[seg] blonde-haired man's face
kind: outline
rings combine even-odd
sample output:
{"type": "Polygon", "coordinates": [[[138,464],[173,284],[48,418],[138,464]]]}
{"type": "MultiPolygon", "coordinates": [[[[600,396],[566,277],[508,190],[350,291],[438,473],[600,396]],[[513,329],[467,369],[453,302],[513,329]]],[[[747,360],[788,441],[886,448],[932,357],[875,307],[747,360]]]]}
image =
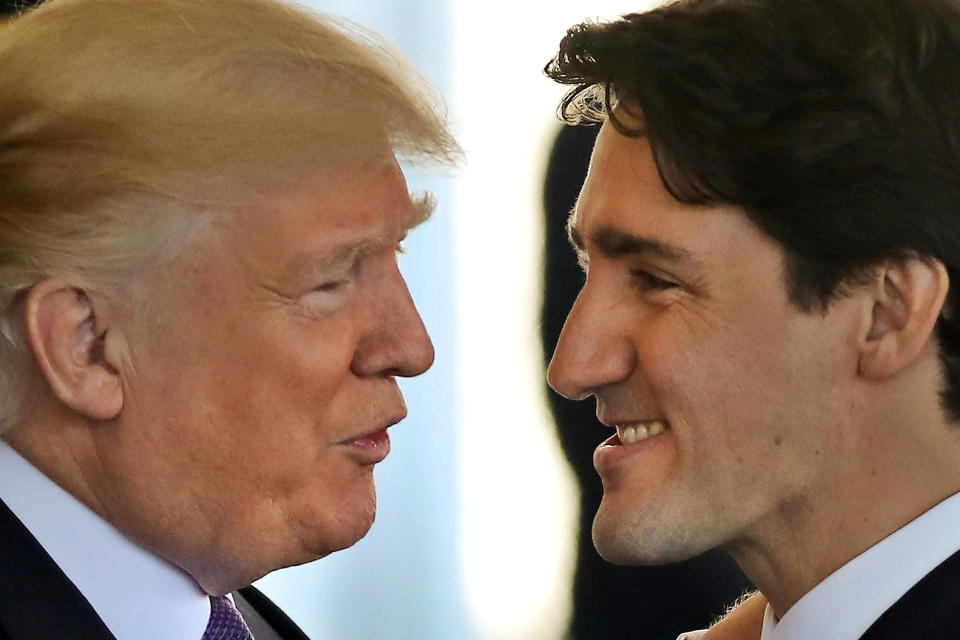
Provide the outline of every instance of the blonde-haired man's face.
{"type": "Polygon", "coordinates": [[[322,172],[312,184],[285,192],[224,219],[174,267],[163,287],[166,303],[159,317],[128,334],[132,360],[116,439],[106,451],[105,467],[128,480],[116,488],[106,509],[116,526],[188,571],[207,591],[217,593],[241,586],[278,567],[307,562],[352,544],[366,533],[376,514],[372,467],[390,451],[386,428],[402,419],[407,411],[394,377],[419,375],[432,365],[433,348],[396,264],[399,242],[424,214],[411,200],[402,174],[392,157],[371,168],[322,172]]]}

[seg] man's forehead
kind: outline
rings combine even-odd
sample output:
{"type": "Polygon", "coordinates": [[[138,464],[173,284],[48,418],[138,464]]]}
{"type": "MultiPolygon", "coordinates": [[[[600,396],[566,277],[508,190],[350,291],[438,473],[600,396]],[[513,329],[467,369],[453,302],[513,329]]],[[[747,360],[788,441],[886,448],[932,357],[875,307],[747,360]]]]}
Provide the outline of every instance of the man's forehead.
{"type": "Polygon", "coordinates": [[[375,162],[332,168],[321,167],[303,172],[286,185],[278,185],[224,220],[237,252],[244,255],[242,259],[277,284],[296,281],[336,269],[341,270],[365,256],[391,248],[410,230],[429,219],[435,206],[435,198],[429,193],[410,193],[402,172],[392,155],[375,162]]]}

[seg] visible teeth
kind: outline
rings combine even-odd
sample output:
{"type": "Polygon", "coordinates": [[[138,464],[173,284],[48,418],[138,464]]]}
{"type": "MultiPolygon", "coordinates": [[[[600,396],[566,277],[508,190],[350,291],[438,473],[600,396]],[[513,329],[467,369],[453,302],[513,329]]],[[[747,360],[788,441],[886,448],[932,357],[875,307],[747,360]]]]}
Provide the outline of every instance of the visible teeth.
{"type": "Polygon", "coordinates": [[[633,444],[659,434],[663,432],[666,428],[663,422],[657,421],[648,423],[636,425],[619,425],[616,427],[619,439],[624,444],[633,444]]]}

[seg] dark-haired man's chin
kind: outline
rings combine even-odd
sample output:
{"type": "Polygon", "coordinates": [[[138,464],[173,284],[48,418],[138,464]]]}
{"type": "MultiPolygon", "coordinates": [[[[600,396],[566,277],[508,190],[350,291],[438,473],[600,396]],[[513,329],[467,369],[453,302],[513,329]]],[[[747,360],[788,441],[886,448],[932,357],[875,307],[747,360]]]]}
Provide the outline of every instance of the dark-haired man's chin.
{"type": "Polygon", "coordinates": [[[601,505],[594,520],[592,531],[592,537],[595,548],[603,559],[613,564],[629,566],[650,566],[668,564],[683,561],[709,550],[710,546],[697,544],[687,536],[654,527],[639,526],[629,517],[625,517],[614,510],[601,505]]]}

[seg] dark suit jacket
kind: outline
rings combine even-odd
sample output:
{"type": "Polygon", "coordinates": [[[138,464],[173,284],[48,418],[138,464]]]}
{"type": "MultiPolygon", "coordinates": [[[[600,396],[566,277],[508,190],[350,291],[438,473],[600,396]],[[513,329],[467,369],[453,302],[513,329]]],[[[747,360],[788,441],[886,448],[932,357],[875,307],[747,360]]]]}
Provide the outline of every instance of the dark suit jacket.
{"type": "Polygon", "coordinates": [[[891,607],[861,636],[861,640],[960,640],[960,552],[957,552],[938,566],[913,587],[891,607]]]}
{"type": "MultiPolygon", "coordinates": [[[[69,580],[35,539],[4,503],[0,500],[0,640],[115,640],[98,615],[73,583],[69,580]]],[[[233,594],[238,607],[254,633],[260,632],[259,640],[273,640],[260,637],[271,633],[282,640],[308,640],[306,635],[265,596],[251,586],[233,594]]]]}

